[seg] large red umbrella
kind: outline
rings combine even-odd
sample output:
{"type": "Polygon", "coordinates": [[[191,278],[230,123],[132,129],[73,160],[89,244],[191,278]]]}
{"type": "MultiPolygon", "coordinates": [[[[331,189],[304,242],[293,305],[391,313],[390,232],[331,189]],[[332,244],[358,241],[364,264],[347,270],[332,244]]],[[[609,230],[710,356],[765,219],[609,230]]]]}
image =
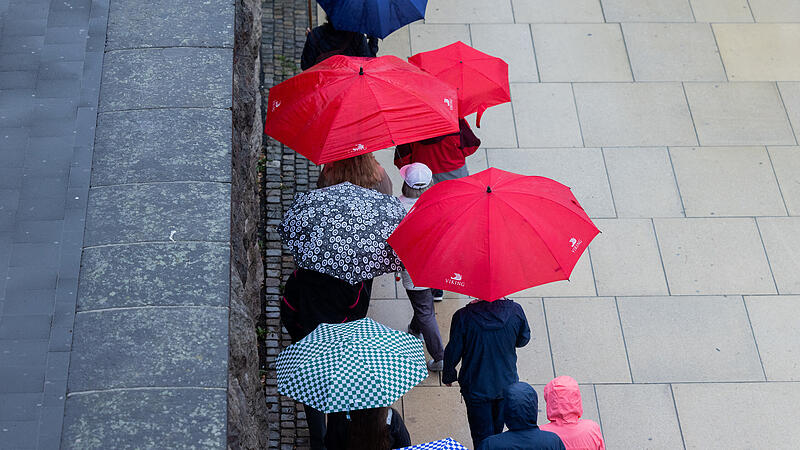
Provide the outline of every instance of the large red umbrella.
{"type": "Polygon", "coordinates": [[[307,70],[271,88],[269,94],[265,133],[273,137],[318,164],[322,164],[397,145],[458,132],[458,121],[455,89],[416,67],[393,56],[362,58],[337,55],[329,58],[307,70]]]}
{"type": "Polygon", "coordinates": [[[533,176],[524,176],[493,168],[489,168],[471,176],[438,183],[423,194],[388,240],[409,272],[415,285],[454,291],[486,300],[494,300],[526,288],[554,281],[568,279],[576,263],[590,242],[599,232],[567,187],[548,178],[533,176]]]}
{"type": "Polygon", "coordinates": [[[510,90],[508,74],[508,64],[501,59],[481,52],[459,41],[436,50],[419,53],[410,57],[408,61],[458,89],[459,116],[464,117],[474,112],[478,112],[476,123],[480,128],[480,120],[483,113],[488,107],[503,103],[510,102],[510,90]]]}

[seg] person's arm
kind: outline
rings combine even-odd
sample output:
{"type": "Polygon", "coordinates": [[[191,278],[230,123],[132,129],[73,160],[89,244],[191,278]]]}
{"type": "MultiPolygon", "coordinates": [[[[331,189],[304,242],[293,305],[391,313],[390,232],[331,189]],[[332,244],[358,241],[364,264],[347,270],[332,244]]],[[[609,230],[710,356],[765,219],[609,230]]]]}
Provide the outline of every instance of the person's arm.
{"type": "Polygon", "coordinates": [[[393,449],[401,448],[411,446],[410,436],[402,418],[398,412],[392,408],[392,416],[390,428],[390,433],[393,440],[393,449]]]}
{"type": "Polygon", "coordinates": [[[461,320],[461,315],[457,311],[451,320],[450,337],[444,353],[444,365],[442,375],[442,382],[448,386],[457,380],[457,375],[456,366],[462,358],[463,346],[463,336],[461,320]]]}
{"type": "Polygon", "coordinates": [[[530,328],[526,317],[524,311],[520,305],[516,303],[521,321],[517,337],[516,344],[517,348],[523,347],[529,343],[530,339],[530,328]]]}

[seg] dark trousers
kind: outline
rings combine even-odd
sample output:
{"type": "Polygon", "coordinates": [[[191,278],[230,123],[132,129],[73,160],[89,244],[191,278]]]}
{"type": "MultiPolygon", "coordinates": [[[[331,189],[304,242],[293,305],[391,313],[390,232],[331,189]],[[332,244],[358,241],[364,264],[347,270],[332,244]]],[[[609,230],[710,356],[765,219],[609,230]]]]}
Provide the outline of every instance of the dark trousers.
{"type": "Polygon", "coordinates": [[[309,430],[310,440],[310,445],[312,450],[324,450],[324,442],[326,431],[326,414],[312,407],[304,404],[304,408],[309,430]]]}
{"type": "Polygon", "coordinates": [[[501,433],[504,425],[502,411],[503,399],[499,399],[482,401],[465,400],[468,421],[473,442],[473,447],[477,449],[483,440],[492,435],[501,433]]]}
{"type": "Polygon", "coordinates": [[[414,313],[412,320],[408,327],[413,331],[422,333],[425,344],[429,352],[435,361],[441,361],[444,357],[444,349],[438,325],[436,321],[433,298],[431,289],[417,290],[407,290],[406,291],[411,303],[414,313]]]}

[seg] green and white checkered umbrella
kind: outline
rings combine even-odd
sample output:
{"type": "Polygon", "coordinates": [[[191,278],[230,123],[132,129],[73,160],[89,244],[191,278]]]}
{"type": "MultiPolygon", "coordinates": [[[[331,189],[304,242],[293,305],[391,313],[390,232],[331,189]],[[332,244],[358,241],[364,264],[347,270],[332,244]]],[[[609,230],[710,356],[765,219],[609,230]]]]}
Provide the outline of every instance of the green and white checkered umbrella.
{"type": "Polygon", "coordinates": [[[305,338],[288,347],[278,355],[276,363],[279,392],[326,413],[390,406],[409,390],[428,376],[423,348],[421,341],[406,333],[389,328],[366,317],[356,321],[338,324],[321,324],[305,338]]]}

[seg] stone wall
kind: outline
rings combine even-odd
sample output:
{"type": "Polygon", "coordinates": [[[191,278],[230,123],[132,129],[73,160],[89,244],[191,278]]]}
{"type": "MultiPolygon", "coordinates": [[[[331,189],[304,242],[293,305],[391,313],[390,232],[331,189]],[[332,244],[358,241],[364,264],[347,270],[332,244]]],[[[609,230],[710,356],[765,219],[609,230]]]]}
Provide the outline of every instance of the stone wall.
{"type": "Polygon", "coordinates": [[[261,366],[256,333],[256,325],[263,317],[263,292],[264,268],[259,246],[260,190],[257,167],[261,150],[263,122],[261,112],[260,83],[261,5],[259,0],[236,0],[236,22],[234,47],[232,180],[231,199],[231,288],[229,328],[228,427],[228,449],[261,449],[267,447],[268,440],[267,411],[259,370],[261,366]]]}

